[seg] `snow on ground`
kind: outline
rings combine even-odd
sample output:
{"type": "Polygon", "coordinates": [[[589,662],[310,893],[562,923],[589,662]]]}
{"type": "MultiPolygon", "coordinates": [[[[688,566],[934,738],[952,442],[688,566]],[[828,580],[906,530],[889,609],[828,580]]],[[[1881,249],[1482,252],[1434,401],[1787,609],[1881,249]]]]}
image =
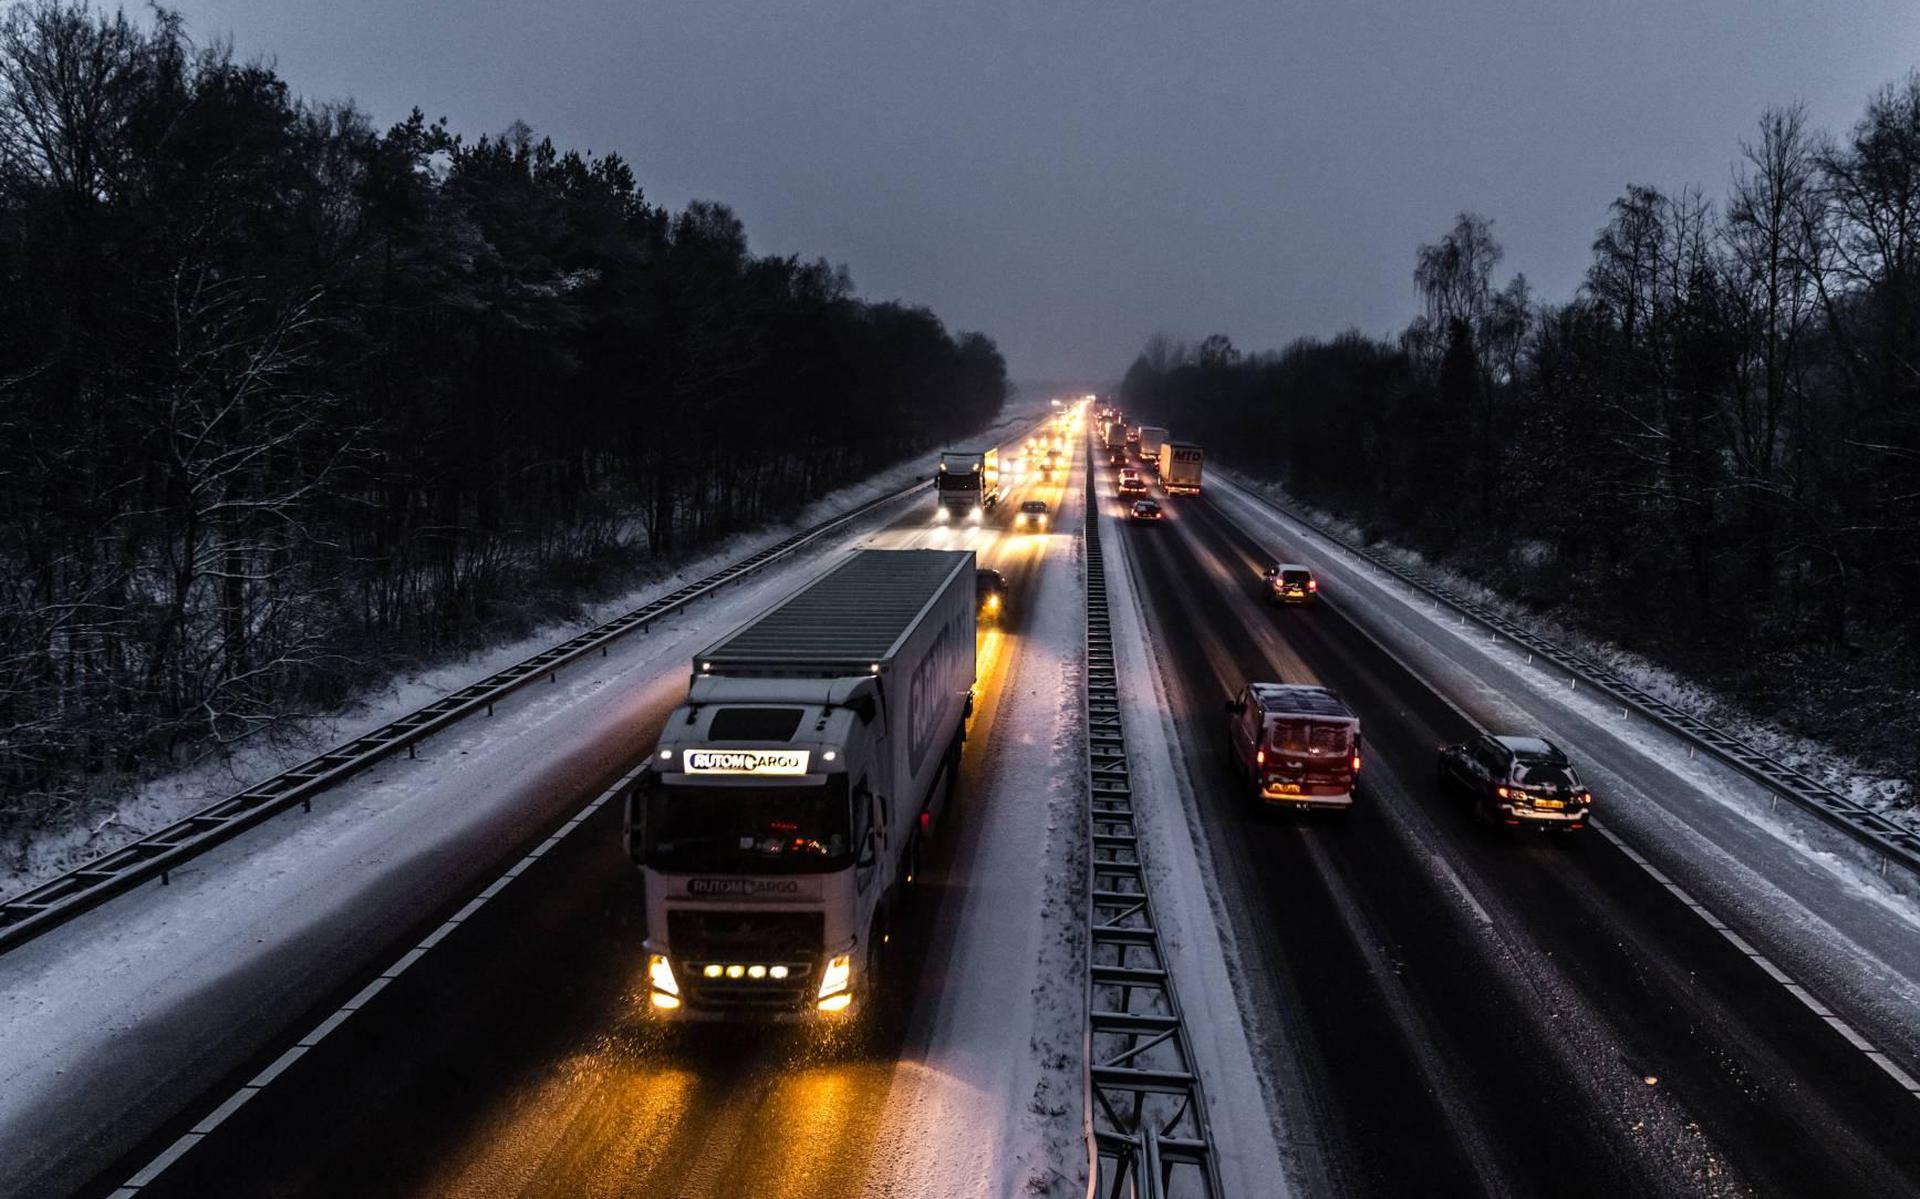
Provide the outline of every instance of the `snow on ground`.
{"type": "MultiPolygon", "coordinates": [[[[309,815],[296,810],[267,821],[173,873],[171,886],[148,883],[0,957],[0,1159],[9,1162],[0,1195],[11,1194],[80,1140],[136,1138],[279,1034],[285,1023],[383,948],[395,933],[471,891],[473,873],[556,822],[644,750],[635,731],[683,697],[689,662],[700,647],[790,592],[831,557],[876,538],[858,522],[800,554],[611,646],[607,658],[587,658],[562,671],[555,685],[527,688],[501,704],[493,718],[473,717],[423,743],[417,760],[393,758],[320,797],[309,815]]],[[[433,693],[539,649],[531,642],[484,656],[469,667],[402,680],[353,720],[373,727],[433,693]]],[[[842,494],[841,510],[927,469],[916,462],[842,494]]],[[[895,538],[964,540],[979,531],[939,530],[895,538]]],[[[689,578],[712,570],[727,549],[682,569],[689,578]]],[[[1001,429],[1032,417],[1030,409],[1009,415],[1001,429]]],[[[607,613],[635,605],[637,596],[605,606],[607,613]]],[[[797,519],[820,520],[821,508],[797,519]]]]}
{"type": "Polygon", "coordinates": [[[1280,1123],[1281,1105],[1264,1094],[1263,1071],[1254,1068],[1253,1045],[1234,980],[1243,974],[1240,955],[1190,784],[1179,762],[1169,700],[1147,637],[1147,616],[1124,563],[1129,543],[1119,520],[1102,504],[1102,546],[1113,562],[1107,573],[1119,688],[1135,802],[1136,826],[1143,838],[1156,924],[1171,965],[1184,1022],[1203,1083],[1225,1193],[1281,1199],[1300,1185],[1295,1171],[1283,1170],[1279,1146],[1292,1140],[1280,1123]]]}
{"type": "MultiPolygon", "coordinates": [[[[807,505],[784,524],[733,535],[705,549],[699,556],[663,566],[640,586],[584,608],[576,620],[547,623],[526,636],[482,651],[408,670],[355,697],[342,711],[306,720],[282,731],[276,743],[260,742],[143,783],[107,815],[86,827],[40,830],[0,868],[0,896],[11,896],[174,822],[225,795],[241,791],[327,749],[352,740],[583,631],[639,607],[653,597],[710,574],[753,551],[930,475],[933,456],[924,455],[902,462],[807,505]]],[[[1046,397],[1016,400],[981,438],[998,436],[1038,419],[1047,409],[1046,397]]]]}
{"type": "Polygon", "coordinates": [[[1684,740],[1622,710],[1596,690],[1570,686],[1565,672],[1546,662],[1530,663],[1524,650],[1490,639],[1484,628],[1423,597],[1365,560],[1308,531],[1311,527],[1259,501],[1255,493],[1215,471],[1209,493],[1214,503],[1257,540],[1315,566],[1326,599],[1485,727],[1542,732],[1567,748],[1595,786],[1597,815],[1612,829],[1835,1007],[1844,1011],[1886,1049],[1912,1064],[1920,1053],[1920,884],[1843,834],[1708,755],[1690,756],[1684,740]]]}
{"type": "Polygon", "coordinates": [[[1084,624],[1079,562],[1082,484],[1073,482],[1055,504],[1056,524],[1047,536],[1002,535],[982,563],[1007,571],[1013,555],[1039,555],[1039,578],[1028,603],[1033,619],[996,645],[990,632],[981,663],[1000,661],[972,734],[987,745],[962,792],[961,838],[929,963],[941,962],[941,986],[925,988],[886,1105],[886,1128],[875,1140],[903,1151],[861,1182],[863,1193],[932,1199],[939,1196],[1084,1196],[1086,1186],[1081,1063],[1084,1021],[1085,787],[1080,675],[1084,624]]]}

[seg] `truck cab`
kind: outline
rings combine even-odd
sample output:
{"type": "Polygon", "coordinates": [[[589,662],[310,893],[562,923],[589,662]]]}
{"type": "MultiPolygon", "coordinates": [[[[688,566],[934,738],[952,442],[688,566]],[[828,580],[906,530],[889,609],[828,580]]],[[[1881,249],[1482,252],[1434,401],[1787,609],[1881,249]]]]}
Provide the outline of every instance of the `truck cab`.
{"type": "Polygon", "coordinates": [[[779,1017],[845,1009],[854,1002],[851,964],[881,900],[874,878],[890,837],[899,835],[873,792],[875,687],[871,680],[760,680],[750,699],[738,690],[718,707],[707,703],[727,680],[696,681],[684,716],[677,712],[628,798],[629,852],[646,872],[647,927],[666,934],[648,941],[652,1006],[693,1015],[749,1013],[779,1017]]]}
{"type": "Polygon", "coordinates": [[[658,742],[624,793],[626,846],[642,878],[647,925],[646,970],[650,1012],[661,1019],[841,1019],[873,1003],[894,913],[915,876],[922,843],[935,832],[956,775],[975,676],[975,557],[970,551],[864,550],[697,656],[685,703],[671,714],[658,742]]]}
{"type": "Polygon", "coordinates": [[[979,451],[941,451],[934,480],[936,496],[935,520],[942,523],[955,522],[981,523],[1001,498],[998,452],[995,448],[979,451]]]}

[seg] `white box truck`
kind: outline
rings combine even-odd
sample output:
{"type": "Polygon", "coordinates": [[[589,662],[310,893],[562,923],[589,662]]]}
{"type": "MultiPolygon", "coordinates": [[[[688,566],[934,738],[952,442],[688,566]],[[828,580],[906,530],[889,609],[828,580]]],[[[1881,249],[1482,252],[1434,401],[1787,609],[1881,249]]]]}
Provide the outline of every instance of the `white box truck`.
{"type": "Polygon", "coordinates": [[[1153,465],[1157,468],[1160,450],[1169,435],[1169,431],[1164,427],[1142,426],[1139,431],[1138,455],[1142,461],[1153,465]]]}
{"type": "Polygon", "coordinates": [[[997,450],[990,448],[979,451],[943,451],[940,455],[935,481],[936,495],[935,519],[942,521],[981,521],[1000,499],[1000,483],[997,450]]]}
{"type": "Polygon", "coordinates": [[[632,860],[643,875],[649,1009],[664,1019],[839,1019],[863,1009],[873,997],[894,913],[915,873],[921,845],[933,833],[957,769],[976,673],[975,557],[971,551],[866,549],[697,656],[686,703],[674,711],[644,769],[625,793],[625,835],[632,860]]]}
{"type": "Polygon", "coordinates": [[[1201,447],[1191,442],[1168,440],[1160,447],[1159,474],[1163,489],[1169,495],[1200,495],[1204,454],[1201,447]]]}

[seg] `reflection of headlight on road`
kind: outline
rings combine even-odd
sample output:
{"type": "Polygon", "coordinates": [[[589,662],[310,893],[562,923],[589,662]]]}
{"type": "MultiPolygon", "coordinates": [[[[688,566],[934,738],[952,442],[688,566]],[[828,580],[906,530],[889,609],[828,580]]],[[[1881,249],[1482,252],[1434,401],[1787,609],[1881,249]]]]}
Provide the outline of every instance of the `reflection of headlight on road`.
{"type": "Polygon", "coordinates": [[[984,513],[981,507],[976,506],[970,510],[968,519],[973,522],[978,522],[982,520],[984,513]]]}
{"type": "Polygon", "coordinates": [[[943,503],[936,507],[935,518],[936,522],[943,523],[948,522],[951,518],[951,512],[943,503]]]}

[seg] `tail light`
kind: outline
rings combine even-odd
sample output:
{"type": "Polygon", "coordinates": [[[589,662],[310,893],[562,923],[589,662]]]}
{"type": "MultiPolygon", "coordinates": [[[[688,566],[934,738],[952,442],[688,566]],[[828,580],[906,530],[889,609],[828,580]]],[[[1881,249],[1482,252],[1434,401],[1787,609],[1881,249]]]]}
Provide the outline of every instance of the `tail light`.
{"type": "Polygon", "coordinates": [[[1361,757],[1357,754],[1351,757],[1351,768],[1354,772],[1358,772],[1361,768],[1361,757]]]}
{"type": "Polygon", "coordinates": [[[1496,793],[1499,798],[1505,799],[1510,797],[1510,792],[1508,788],[1504,786],[1500,786],[1496,788],[1496,793]]]}
{"type": "Polygon", "coordinates": [[[1317,580],[1309,580],[1307,584],[1307,591],[1317,591],[1317,580]]]}
{"type": "Polygon", "coordinates": [[[1256,765],[1263,765],[1265,760],[1265,754],[1264,749],[1256,750],[1256,765]]]}

